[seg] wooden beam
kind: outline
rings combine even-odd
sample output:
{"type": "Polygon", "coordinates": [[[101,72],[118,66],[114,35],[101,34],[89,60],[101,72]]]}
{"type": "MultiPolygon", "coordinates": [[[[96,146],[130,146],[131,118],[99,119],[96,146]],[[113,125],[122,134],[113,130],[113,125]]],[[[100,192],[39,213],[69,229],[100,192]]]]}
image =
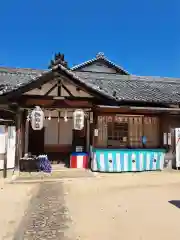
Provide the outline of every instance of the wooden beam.
{"type": "Polygon", "coordinates": [[[27,154],[28,153],[29,139],[29,126],[28,113],[29,115],[28,111],[26,111],[26,115],[25,118],[26,116],[25,123],[25,131],[24,144],[25,144],[24,149],[24,153],[27,154]]]}
{"type": "Polygon", "coordinates": [[[46,72],[35,78],[37,79],[33,81],[31,81],[28,83],[11,92],[6,93],[4,96],[9,100],[13,98],[14,98],[18,99],[17,98],[21,97],[21,95],[32,90],[36,88],[38,88],[44,84],[45,84],[54,79],[54,71],[50,70],[46,72]]]}
{"type": "Polygon", "coordinates": [[[21,110],[19,109],[18,108],[16,115],[16,142],[15,157],[15,168],[19,169],[19,161],[21,157],[22,153],[21,143],[22,139],[21,132],[22,114],[21,110]]]}
{"type": "MultiPolygon", "coordinates": [[[[94,105],[90,102],[86,101],[78,101],[62,100],[54,100],[54,101],[50,103],[52,104],[41,104],[39,101],[38,104],[40,107],[49,109],[54,108],[90,108],[94,105]]],[[[32,102],[29,102],[29,104],[25,103],[27,104],[21,104],[20,107],[23,108],[34,108],[34,107],[36,104],[32,102]]]]}
{"type": "MultiPolygon", "coordinates": [[[[56,97],[54,96],[48,96],[42,95],[44,96],[38,95],[22,95],[21,98],[18,99],[18,104],[22,102],[23,104],[26,101],[31,99],[32,101],[32,99],[35,100],[46,100],[44,101],[50,100],[54,100],[56,97]]],[[[83,100],[90,101],[94,101],[101,102],[101,101],[95,98],[89,97],[84,97],[68,96],[61,96],[65,99],[72,100],[80,100],[85,101],[83,100]]],[[[12,99],[11,99],[12,101],[14,100],[12,99]]],[[[58,98],[58,95],[57,97],[58,98]]]]}
{"type": "Polygon", "coordinates": [[[62,100],[56,100],[52,105],[52,107],[67,108],[81,108],[88,107],[86,108],[92,107],[92,104],[90,102],[86,101],[78,101],[62,100]]]}
{"type": "Polygon", "coordinates": [[[35,105],[33,106],[38,105],[43,106],[43,107],[52,105],[55,100],[45,100],[41,99],[43,100],[39,99],[29,99],[25,101],[24,104],[22,102],[20,106],[24,106],[35,105]]]}
{"type": "Polygon", "coordinates": [[[65,90],[70,96],[74,96],[73,95],[67,87],[63,84],[62,85],[62,86],[65,90]]]}
{"type": "Polygon", "coordinates": [[[44,96],[48,96],[50,92],[51,93],[57,86],[57,83],[51,87],[45,94],[44,96]]]}
{"type": "Polygon", "coordinates": [[[59,73],[59,77],[63,78],[64,79],[68,82],[79,88],[83,91],[84,91],[97,98],[98,99],[104,100],[108,105],[108,103],[111,104],[111,105],[116,103],[116,100],[113,99],[109,96],[103,93],[97,91],[96,89],[92,88],[89,86],[84,82],[82,82],[72,75],[71,75],[64,71],[62,71],[58,69],[57,70],[56,74],[58,75],[59,73]]]}
{"type": "Polygon", "coordinates": [[[39,100],[53,100],[53,97],[55,96],[41,95],[22,95],[20,99],[19,97],[19,102],[23,101],[21,102],[23,102],[27,100],[33,99],[36,100],[36,99],[39,100]]]}
{"type": "Polygon", "coordinates": [[[61,96],[61,90],[62,84],[61,80],[58,80],[58,84],[57,85],[58,87],[57,92],[57,96],[61,96]]]}

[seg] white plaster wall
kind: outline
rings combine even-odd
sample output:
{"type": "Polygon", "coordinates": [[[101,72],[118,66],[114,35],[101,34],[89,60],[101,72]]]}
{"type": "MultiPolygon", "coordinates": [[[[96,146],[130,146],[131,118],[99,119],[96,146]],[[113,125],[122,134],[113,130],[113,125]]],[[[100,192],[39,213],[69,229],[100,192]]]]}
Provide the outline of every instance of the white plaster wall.
{"type": "MultiPolygon", "coordinates": [[[[44,110],[45,117],[48,118],[50,114],[51,117],[58,117],[58,112],[60,112],[60,117],[64,117],[65,115],[66,110],[64,109],[58,109],[58,111],[56,110],[51,111],[47,110],[44,110]]],[[[72,117],[73,115],[73,111],[75,110],[68,109],[67,113],[67,117],[72,117]]]]}
{"type": "MultiPolygon", "coordinates": [[[[26,95],[38,95],[43,96],[45,94],[55,85],[56,81],[57,80],[54,80],[41,86],[41,89],[39,89],[37,88],[32,90],[25,93],[23,94],[26,95]]],[[[72,94],[73,96],[80,97],[92,97],[91,95],[84,91],[78,91],[76,90],[76,86],[64,80],[63,79],[63,83],[72,94]]],[[[51,96],[57,96],[58,90],[56,86],[48,95],[51,96]]],[[[61,88],[61,96],[70,96],[64,88],[61,88]]]]}
{"type": "Polygon", "coordinates": [[[64,119],[60,119],[60,126],[59,133],[60,135],[59,144],[66,144],[64,145],[68,144],[66,145],[70,144],[68,145],[72,144],[72,131],[73,123],[72,119],[68,119],[67,123],[66,121],[65,123],[64,119]]]}
{"type": "Polygon", "coordinates": [[[116,73],[116,70],[111,68],[104,64],[98,63],[94,63],[94,64],[87,66],[81,69],[81,71],[89,71],[96,72],[111,73],[116,73]]]}
{"type": "MultiPolygon", "coordinates": [[[[64,84],[67,88],[72,94],[73,96],[78,97],[92,97],[91,95],[86,92],[81,90],[79,91],[77,91],[76,86],[64,81],[64,84]]],[[[61,90],[62,96],[69,96],[69,95],[63,87],[61,90]]]]}
{"type": "Polygon", "coordinates": [[[58,144],[58,122],[56,118],[53,119],[53,118],[50,120],[45,120],[45,137],[44,141],[45,145],[48,144],[58,144]]]}
{"type": "MultiPolygon", "coordinates": [[[[37,88],[32,90],[25,93],[23,94],[26,95],[38,95],[42,96],[47,92],[54,86],[55,82],[56,81],[52,81],[50,82],[45,84],[41,86],[41,89],[39,89],[37,88]]],[[[56,88],[48,95],[51,96],[57,96],[57,88],[56,88]]]]}
{"type": "Polygon", "coordinates": [[[68,119],[67,123],[66,121],[65,123],[64,119],[60,118],[58,123],[58,118],[51,118],[51,120],[45,120],[45,136],[44,143],[45,145],[66,144],[64,145],[72,144],[72,131],[73,123],[72,119],[68,119]],[[59,129],[59,141],[58,138],[58,130],[59,129]],[[59,124],[59,128],[58,128],[58,124],[59,124]]]}

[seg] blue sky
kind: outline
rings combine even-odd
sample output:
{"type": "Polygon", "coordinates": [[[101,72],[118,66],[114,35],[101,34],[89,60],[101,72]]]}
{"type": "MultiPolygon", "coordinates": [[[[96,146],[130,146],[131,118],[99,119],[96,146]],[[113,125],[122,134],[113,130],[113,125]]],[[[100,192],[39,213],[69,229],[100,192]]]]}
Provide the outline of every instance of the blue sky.
{"type": "Polygon", "coordinates": [[[165,76],[180,77],[180,1],[176,0],[116,0],[107,1],[97,0],[86,1],[80,0],[69,1],[55,0],[8,0],[4,1],[0,1],[0,65],[3,66],[37,68],[47,68],[48,64],[54,53],[59,51],[64,53],[69,65],[78,64],[94,57],[97,52],[104,52],[109,59],[119,64],[133,74],[144,75],[165,76]]]}

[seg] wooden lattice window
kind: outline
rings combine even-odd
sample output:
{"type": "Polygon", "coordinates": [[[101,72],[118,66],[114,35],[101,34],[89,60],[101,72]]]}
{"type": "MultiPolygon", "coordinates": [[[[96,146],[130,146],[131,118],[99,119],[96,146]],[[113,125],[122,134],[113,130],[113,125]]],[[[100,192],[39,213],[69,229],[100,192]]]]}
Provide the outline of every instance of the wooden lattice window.
{"type": "Polygon", "coordinates": [[[148,117],[144,117],[144,135],[145,135],[147,139],[146,146],[147,147],[151,148],[156,147],[160,145],[159,126],[159,119],[156,117],[150,117],[146,116],[148,117]]]}
{"type": "Polygon", "coordinates": [[[110,146],[118,146],[127,147],[128,143],[128,123],[127,118],[118,118],[116,117],[112,119],[114,120],[110,122],[109,121],[107,126],[108,134],[107,145],[110,146]]]}
{"type": "Polygon", "coordinates": [[[147,148],[158,147],[159,145],[159,120],[156,116],[150,117],[138,115],[131,115],[127,116],[119,115],[112,116],[98,116],[98,132],[97,145],[105,147],[109,147],[138,148],[143,148],[143,147],[147,148]],[[146,139],[146,143],[142,142],[144,135],[146,139]]]}

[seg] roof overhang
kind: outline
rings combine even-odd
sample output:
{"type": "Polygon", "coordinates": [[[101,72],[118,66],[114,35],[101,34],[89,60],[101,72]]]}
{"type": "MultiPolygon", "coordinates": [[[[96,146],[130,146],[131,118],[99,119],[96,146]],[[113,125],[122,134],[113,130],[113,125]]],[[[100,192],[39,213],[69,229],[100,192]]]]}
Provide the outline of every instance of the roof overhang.
{"type": "Polygon", "coordinates": [[[86,61],[80,64],[76,65],[71,68],[72,71],[76,71],[88,66],[95,63],[100,61],[101,62],[102,62],[112,68],[116,70],[118,72],[116,73],[121,73],[122,75],[122,73],[126,75],[129,75],[128,71],[125,70],[125,69],[111,61],[106,57],[105,57],[103,53],[99,53],[95,56],[97,57],[90,60],[86,61]]]}
{"type": "Polygon", "coordinates": [[[100,98],[104,100],[107,100],[116,103],[115,99],[102,90],[100,91],[97,86],[93,86],[93,85],[87,83],[70,70],[66,68],[59,64],[55,66],[51,69],[41,74],[28,83],[19,87],[19,88],[5,94],[4,97],[10,98],[17,97],[17,98],[24,94],[24,93],[34,89],[39,88],[44,84],[52,80],[54,79],[52,78],[60,77],[60,76],[64,77],[69,81],[85,90],[94,96],[100,98]]]}
{"type": "Polygon", "coordinates": [[[174,114],[180,114],[180,108],[172,108],[166,107],[168,108],[162,107],[144,107],[128,106],[112,106],[102,105],[98,105],[97,108],[106,110],[104,109],[109,110],[107,109],[116,111],[120,110],[120,111],[122,110],[127,111],[131,110],[140,111],[157,112],[157,113],[168,112],[174,114]]]}

